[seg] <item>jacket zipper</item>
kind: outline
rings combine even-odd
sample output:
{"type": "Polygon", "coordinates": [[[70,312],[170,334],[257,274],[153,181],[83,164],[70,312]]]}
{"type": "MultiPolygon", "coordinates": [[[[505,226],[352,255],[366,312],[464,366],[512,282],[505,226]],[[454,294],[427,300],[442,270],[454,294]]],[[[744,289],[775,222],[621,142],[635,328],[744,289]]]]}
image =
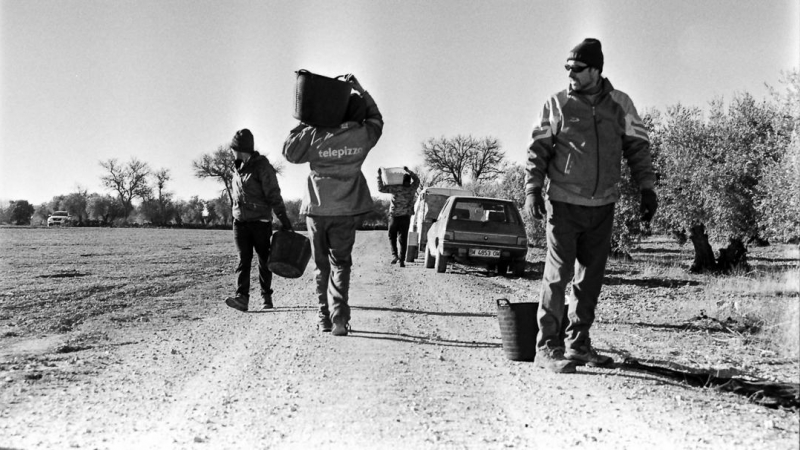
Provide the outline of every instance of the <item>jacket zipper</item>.
{"type": "Polygon", "coordinates": [[[599,136],[598,132],[596,116],[595,105],[592,105],[592,110],[594,130],[595,131],[596,145],[595,144],[597,161],[596,168],[596,177],[594,190],[591,198],[594,199],[597,192],[599,186],[600,168],[600,155],[599,136]]]}

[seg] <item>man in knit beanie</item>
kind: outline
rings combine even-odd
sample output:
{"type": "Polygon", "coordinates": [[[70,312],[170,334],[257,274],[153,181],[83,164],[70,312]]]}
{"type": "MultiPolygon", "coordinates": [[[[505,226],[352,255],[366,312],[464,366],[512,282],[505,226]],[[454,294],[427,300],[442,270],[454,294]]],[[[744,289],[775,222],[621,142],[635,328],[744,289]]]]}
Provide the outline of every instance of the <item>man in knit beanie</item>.
{"type": "Polygon", "coordinates": [[[264,309],[273,309],[272,273],[267,266],[271,243],[273,212],[280,221],[284,230],[292,230],[292,225],[288,217],[275,170],[266,157],[255,150],[253,134],[247,129],[241,129],[235,133],[230,145],[234,160],[234,168],[232,184],[232,207],[234,240],[240,259],[235,270],[236,278],[236,288],[235,295],[225,299],[226,305],[242,312],[249,311],[250,274],[254,251],[257,256],[260,293],[264,309]]]}
{"type": "Polygon", "coordinates": [[[558,373],[576,372],[576,365],[613,366],[613,360],[596,352],[592,346],[589,334],[602,285],[607,257],[610,250],[615,204],[620,198],[619,184],[623,155],[641,190],[641,221],[651,221],[657,207],[657,198],[654,191],[655,175],[651,161],[648,134],[630,98],[624,93],[614,88],[608,79],[602,76],[604,61],[601,43],[598,39],[586,38],[569,52],[565,68],[568,72],[569,88],[554,94],[545,102],[533,131],[527,154],[525,193],[526,197],[525,210],[533,218],[546,221],[547,252],[539,302],[537,348],[534,365],[558,373]],[[565,314],[565,289],[571,280],[573,287],[567,314],[565,314]],[[560,333],[562,321],[568,321],[565,336],[560,333]],[[549,182],[544,194],[545,178],[549,182]]]}

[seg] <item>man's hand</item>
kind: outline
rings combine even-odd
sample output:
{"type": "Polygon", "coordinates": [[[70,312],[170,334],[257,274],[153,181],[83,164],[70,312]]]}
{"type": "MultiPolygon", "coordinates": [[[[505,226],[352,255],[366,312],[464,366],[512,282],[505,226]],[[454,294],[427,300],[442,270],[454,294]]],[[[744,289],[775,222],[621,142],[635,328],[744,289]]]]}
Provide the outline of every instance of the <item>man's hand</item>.
{"type": "Polygon", "coordinates": [[[658,207],[658,201],[656,193],[650,189],[645,189],[641,191],[641,205],[640,209],[641,217],[641,221],[647,222],[651,221],[658,207]]]}
{"type": "Polygon", "coordinates": [[[538,220],[542,220],[546,215],[546,209],[541,187],[536,187],[531,194],[527,195],[524,207],[528,214],[532,217],[538,220]]]}
{"type": "Polygon", "coordinates": [[[359,82],[353,74],[347,74],[345,77],[345,81],[349,82],[349,83],[353,84],[353,89],[360,93],[358,94],[363,94],[366,90],[361,86],[359,82]]]}
{"type": "Polygon", "coordinates": [[[286,214],[283,214],[278,216],[278,218],[280,221],[282,225],[281,230],[284,231],[293,231],[293,227],[291,223],[291,222],[286,214]]]}

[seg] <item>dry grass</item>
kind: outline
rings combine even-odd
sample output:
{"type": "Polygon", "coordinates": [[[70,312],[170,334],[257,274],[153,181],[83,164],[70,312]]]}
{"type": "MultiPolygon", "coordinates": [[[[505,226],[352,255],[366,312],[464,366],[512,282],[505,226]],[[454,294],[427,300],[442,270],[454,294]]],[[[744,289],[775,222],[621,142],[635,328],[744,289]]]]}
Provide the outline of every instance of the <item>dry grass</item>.
{"type": "Polygon", "coordinates": [[[800,357],[800,270],[794,270],[749,274],[741,274],[713,279],[705,288],[704,297],[709,309],[719,318],[730,317],[752,330],[767,345],[768,349],[786,357],[800,357]]]}
{"type": "Polygon", "coordinates": [[[686,317],[706,317],[725,329],[744,344],[756,345],[764,351],[785,358],[800,358],[800,252],[797,246],[783,245],[749,249],[752,269],[747,272],[739,271],[729,275],[693,275],[686,270],[692,263],[693,249],[689,246],[679,247],[666,238],[651,240],[665,252],[652,251],[638,257],[643,276],[652,279],[666,279],[697,285],[693,298],[678,305],[679,315],[686,317]]]}

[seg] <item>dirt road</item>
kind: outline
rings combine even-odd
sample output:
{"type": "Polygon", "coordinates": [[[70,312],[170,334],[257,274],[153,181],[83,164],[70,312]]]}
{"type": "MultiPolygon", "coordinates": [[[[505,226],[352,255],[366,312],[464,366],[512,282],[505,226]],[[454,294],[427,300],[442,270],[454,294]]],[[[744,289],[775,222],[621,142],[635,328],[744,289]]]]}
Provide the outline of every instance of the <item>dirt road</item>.
{"type": "MultiPolygon", "coordinates": [[[[0,448],[197,449],[325,448],[329,449],[638,448],[799,448],[797,414],[757,406],[740,397],[708,389],[699,389],[630,370],[580,368],[577,375],[554,375],[534,368],[531,363],[511,362],[503,354],[495,300],[502,297],[515,302],[535,300],[541,274],[529,273],[523,278],[489,276],[483,269],[456,266],[443,275],[424,268],[419,260],[403,269],[389,263],[385,232],[358,233],[351,292],[353,334],[342,338],[316,332],[312,267],[297,281],[278,278],[274,282],[276,310],[242,313],[227,308],[220,300],[230,293],[231,275],[223,270],[218,276],[199,278],[192,287],[162,298],[162,307],[140,321],[113,321],[100,317],[83,325],[81,341],[69,341],[69,335],[48,334],[32,339],[6,339],[0,357],[5,362],[0,419],[0,448]],[[52,376],[46,384],[36,374],[52,376]],[[46,375],[57,368],[62,376],[46,375]]],[[[618,359],[620,348],[644,361],[649,356],[633,345],[642,336],[625,336],[609,324],[598,323],[593,335],[595,346],[618,359]]]]}

